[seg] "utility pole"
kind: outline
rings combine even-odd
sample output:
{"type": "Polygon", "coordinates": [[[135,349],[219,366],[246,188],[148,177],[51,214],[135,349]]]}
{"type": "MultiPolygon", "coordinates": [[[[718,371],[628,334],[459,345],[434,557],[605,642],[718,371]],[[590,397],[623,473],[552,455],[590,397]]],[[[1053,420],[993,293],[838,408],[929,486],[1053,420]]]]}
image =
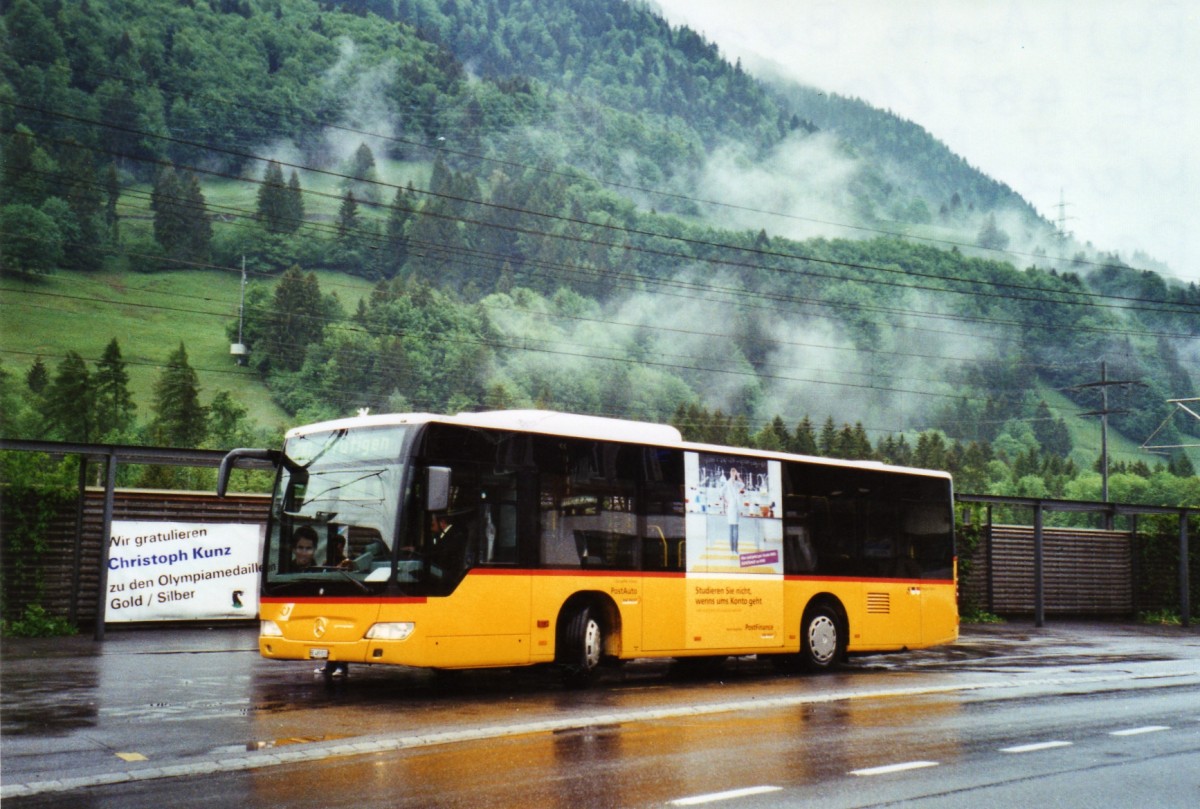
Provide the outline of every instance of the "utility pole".
{"type": "Polygon", "coordinates": [[[1107,362],[1101,360],[1101,377],[1098,382],[1086,383],[1075,386],[1071,390],[1079,390],[1090,388],[1099,387],[1102,395],[1101,409],[1080,413],[1079,416],[1100,416],[1101,422],[1101,463],[1102,485],[1102,502],[1109,502],[1108,481],[1108,451],[1107,442],[1108,415],[1130,412],[1126,409],[1109,409],[1108,390],[1110,386],[1132,386],[1145,384],[1135,380],[1109,380],[1107,374],[1107,362]]]}
{"type": "Polygon", "coordinates": [[[1065,199],[1065,195],[1064,190],[1060,188],[1060,200],[1057,206],[1058,212],[1055,222],[1056,236],[1059,243],[1059,258],[1060,262],[1066,262],[1066,247],[1072,236],[1072,233],[1066,229],[1066,224],[1069,219],[1073,219],[1075,217],[1067,217],[1066,210],[1068,204],[1065,199]]]}
{"type": "Polygon", "coordinates": [[[238,332],[237,342],[231,345],[231,353],[234,357],[237,365],[245,365],[246,361],[247,349],[243,341],[244,304],[246,283],[246,278],[245,255],[242,256],[241,279],[241,287],[239,309],[238,332]]]}

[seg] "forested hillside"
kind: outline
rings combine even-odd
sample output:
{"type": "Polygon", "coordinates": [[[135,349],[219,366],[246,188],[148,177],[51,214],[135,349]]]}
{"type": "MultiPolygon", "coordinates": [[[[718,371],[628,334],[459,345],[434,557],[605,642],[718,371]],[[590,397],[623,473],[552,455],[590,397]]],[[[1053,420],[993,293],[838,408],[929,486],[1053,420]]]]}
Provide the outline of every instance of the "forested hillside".
{"type": "MultiPolygon", "coordinates": [[[[5,0],[0,55],[0,249],[5,319],[33,300],[52,319],[48,277],[79,283],[58,301],[88,299],[88,278],[115,290],[111,331],[26,342],[6,325],[0,355],[3,435],[217,446],[267,439],[248,401],[193,370],[188,332],[167,333],[150,397],[130,397],[124,321],[153,311],[218,312],[202,294],[160,298],[173,277],[207,271],[223,291],[247,270],[242,317],[225,300],[206,337],[245,347],[244,365],[292,421],[347,415],[361,408],[441,410],[534,406],[677,423],[692,437],[951,468],[962,490],[1095,496],[1096,423],[1076,414],[1099,409],[1098,374],[1135,383],[1111,392],[1109,425],[1132,442],[1182,443],[1167,400],[1195,396],[1200,382],[1200,290],[1069,245],[1002,181],[981,175],[919,127],[853,101],[760,81],[688,28],[673,27],[646,6],[614,0],[178,0],[5,0]],[[371,287],[365,296],[329,280],[339,274],[371,287]]],[[[1189,497],[1166,482],[1195,476],[1188,455],[1123,457],[1131,491],[1158,475],[1152,499],[1189,497]]]]}

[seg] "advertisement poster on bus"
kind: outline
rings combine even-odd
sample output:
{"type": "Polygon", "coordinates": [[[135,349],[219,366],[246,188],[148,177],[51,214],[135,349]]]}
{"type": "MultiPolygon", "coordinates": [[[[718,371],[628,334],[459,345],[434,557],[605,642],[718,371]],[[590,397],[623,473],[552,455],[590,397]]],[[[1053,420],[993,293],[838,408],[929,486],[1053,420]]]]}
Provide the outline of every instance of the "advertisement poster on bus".
{"type": "Polygon", "coordinates": [[[783,574],[782,557],[781,466],[778,461],[698,453],[685,453],[685,464],[687,549],[687,569],[689,573],[732,573],[783,574]]]}
{"type": "Polygon", "coordinates": [[[688,639],[690,648],[770,647],[781,644],[783,549],[781,464],[777,461],[707,453],[685,452],[686,519],[688,596],[688,639]]]}
{"type": "Polygon", "coordinates": [[[113,521],[107,566],[106,622],[245,619],[257,618],[259,577],[265,526],[254,524],[224,523],[184,523],[149,521],[113,521]]]}

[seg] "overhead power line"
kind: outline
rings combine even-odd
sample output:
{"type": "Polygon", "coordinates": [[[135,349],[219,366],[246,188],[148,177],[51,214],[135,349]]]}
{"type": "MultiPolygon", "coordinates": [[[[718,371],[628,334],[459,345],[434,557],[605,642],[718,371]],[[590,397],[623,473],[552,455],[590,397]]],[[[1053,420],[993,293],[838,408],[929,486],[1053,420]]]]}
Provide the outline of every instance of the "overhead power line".
{"type": "MultiPolygon", "coordinates": [[[[1183,306],[1185,311],[1200,311],[1200,307],[1173,301],[1116,296],[1079,290],[1048,290],[1040,287],[981,279],[973,279],[844,261],[767,249],[718,243],[694,238],[632,228],[447,194],[426,189],[413,189],[423,196],[495,210],[651,239],[663,239],[697,248],[730,250],[745,255],[806,262],[845,269],[998,289],[1042,293],[1055,296],[1077,297],[1081,300],[1065,301],[1000,293],[989,293],[974,289],[956,289],[874,279],[857,279],[869,284],[893,286],[934,292],[1033,301],[1045,301],[1078,305],[1104,305],[1090,301],[1116,301],[1114,308],[1139,308],[1128,304],[1149,303],[1159,312],[1163,306],[1183,306]]],[[[783,267],[764,266],[750,262],[660,251],[621,242],[605,242],[464,217],[439,215],[463,223],[538,236],[634,250],[689,260],[747,268],[765,269],[786,274],[845,280],[842,276],[783,267]]],[[[102,127],[224,155],[231,158],[266,163],[272,160],[256,154],[204,144],[14,102],[0,101],[16,108],[86,124],[102,127]]],[[[282,166],[339,180],[368,184],[396,192],[402,187],[377,180],[366,179],[327,169],[274,160],[282,166]]],[[[187,166],[190,171],[246,181],[244,178],[197,166],[187,166]]],[[[100,150],[105,153],[130,159],[140,159],[135,156],[100,150]]],[[[361,204],[383,207],[382,203],[362,200],[361,204]]],[[[431,213],[414,209],[409,212],[426,215],[431,213]]]]}
{"type": "MultiPolygon", "coordinates": [[[[876,227],[824,220],[717,200],[706,199],[636,184],[589,175],[589,179],[607,187],[681,202],[797,221],[957,248],[984,250],[993,253],[1043,261],[1045,255],[997,248],[982,248],[977,244],[876,227]]],[[[304,109],[288,110],[288,117],[296,117],[310,126],[342,132],[382,142],[420,149],[432,154],[450,155],[470,161],[573,180],[579,178],[579,172],[556,169],[489,155],[483,155],[455,148],[441,139],[438,145],[389,133],[382,133],[324,120],[309,114],[304,109]]],[[[282,116],[280,110],[204,92],[203,102],[269,115],[282,116]]],[[[92,69],[96,76],[121,82],[128,86],[149,87],[149,83],[116,73],[92,69]]],[[[200,94],[181,90],[164,80],[152,85],[173,91],[174,96],[193,100],[200,94]]],[[[1070,260],[1073,266],[1100,268],[1110,266],[1110,262],[1098,262],[1076,257],[1070,260]]],[[[1065,203],[1061,202],[1054,235],[1062,242],[1065,203]]],[[[34,59],[30,61],[52,64],[49,60],[34,59]]],[[[502,127],[496,126],[490,131],[500,131],[502,127]]],[[[433,113],[421,113],[431,118],[433,113]]],[[[279,133],[279,137],[287,137],[286,133],[279,133]]]]}

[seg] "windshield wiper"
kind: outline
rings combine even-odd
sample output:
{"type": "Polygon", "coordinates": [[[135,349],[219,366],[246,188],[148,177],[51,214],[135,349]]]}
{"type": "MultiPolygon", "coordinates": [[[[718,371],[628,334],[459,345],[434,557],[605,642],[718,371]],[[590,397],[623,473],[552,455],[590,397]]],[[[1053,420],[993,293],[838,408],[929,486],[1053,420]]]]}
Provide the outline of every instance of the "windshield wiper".
{"type": "MultiPolygon", "coordinates": [[[[369,472],[351,480],[338,483],[316,494],[311,495],[305,494],[305,503],[319,502],[324,498],[331,493],[373,477],[380,477],[389,470],[385,468],[369,472]]],[[[382,502],[382,498],[378,501],[382,502]]]]}
{"type": "MultiPolygon", "coordinates": [[[[356,585],[362,592],[370,594],[371,590],[366,584],[353,576],[349,570],[335,566],[313,566],[307,569],[309,572],[336,573],[356,585]]],[[[273,591],[280,589],[289,589],[304,584],[320,583],[321,579],[306,577],[281,582],[277,581],[271,585],[273,591]]]]}
{"type": "Polygon", "coordinates": [[[348,570],[338,567],[334,567],[329,569],[338,573],[348,580],[352,582],[363,592],[369,594],[371,593],[371,589],[363,582],[354,577],[348,570]]]}
{"type": "MultiPolygon", "coordinates": [[[[306,469],[311,466],[324,455],[338,442],[346,435],[347,430],[344,428],[333,432],[327,437],[324,444],[307,463],[302,464],[302,467],[306,469]]],[[[301,436],[301,440],[308,440],[310,436],[301,436]]]]}

